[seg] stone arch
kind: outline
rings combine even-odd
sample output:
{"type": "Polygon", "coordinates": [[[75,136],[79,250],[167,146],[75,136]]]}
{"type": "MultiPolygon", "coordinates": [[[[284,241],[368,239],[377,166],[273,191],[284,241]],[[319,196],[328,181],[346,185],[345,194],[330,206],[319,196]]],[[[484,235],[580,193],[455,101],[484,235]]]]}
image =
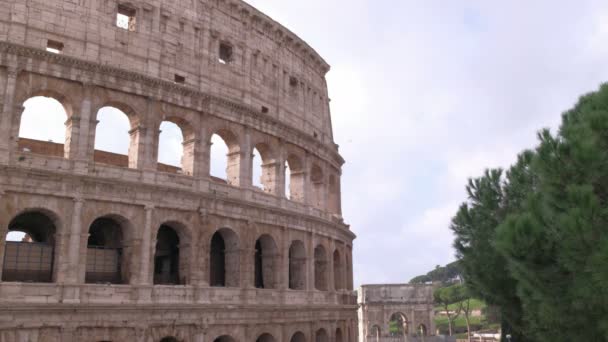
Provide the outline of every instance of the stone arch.
{"type": "Polygon", "coordinates": [[[173,337],[165,337],[161,339],[160,342],[179,342],[179,340],[177,338],[173,337]]]}
{"type": "Polygon", "coordinates": [[[73,128],[71,119],[73,111],[72,102],[67,96],[53,90],[44,89],[30,93],[26,99],[22,102],[23,110],[16,115],[15,119],[14,136],[16,140],[16,147],[18,151],[43,155],[66,158],[70,157],[72,134],[73,128]]]}
{"type": "Polygon", "coordinates": [[[278,277],[277,271],[278,267],[278,249],[275,240],[269,234],[264,234],[258,238],[255,245],[254,268],[254,284],[256,288],[273,289],[277,289],[278,277]]]}
{"type": "Polygon", "coordinates": [[[294,240],[291,244],[289,250],[289,289],[296,290],[306,290],[306,263],[307,259],[305,246],[303,242],[299,240],[294,240]]]}
{"type": "Polygon", "coordinates": [[[313,207],[320,209],[325,209],[325,182],[323,169],[318,165],[314,164],[311,169],[310,173],[311,193],[311,203],[313,207]]]}
{"type": "Polygon", "coordinates": [[[194,175],[194,171],[197,137],[193,126],[189,121],[182,117],[174,115],[166,115],[158,125],[158,137],[156,141],[158,145],[155,149],[158,162],[157,169],[164,172],[176,172],[191,176],[194,175]],[[176,126],[179,130],[181,135],[181,156],[179,162],[179,166],[172,164],[167,161],[165,163],[161,163],[161,149],[164,146],[162,136],[162,126],[167,123],[169,123],[176,126]]]}
{"type": "Polygon", "coordinates": [[[236,340],[232,337],[229,335],[223,335],[214,339],[213,342],[236,342],[236,340]]]}
{"type": "Polygon", "coordinates": [[[58,253],[57,248],[57,237],[62,224],[58,215],[48,209],[26,209],[14,216],[8,224],[8,230],[2,237],[4,245],[4,253],[2,273],[2,281],[13,282],[28,282],[49,283],[55,281],[57,276],[57,268],[56,257],[58,253]],[[7,236],[12,232],[20,232],[21,241],[7,241],[7,236]]]}
{"type": "Polygon", "coordinates": [[[210,285],[217,287],[238,287],[240,274],[240,251],[238,235],[232,230],[228,228],[221,228],[212,235],[209,251],[210,255],[209,261],[210,285]]]}
{"type": "Polygon", "coordinates": [[[129,220],[123,216],[116,214],[108,214],[96,218],[89,226],[89,235],[87,243],[87,251],[85,273],[85,283],[98,283],[129,284],[131,279],[131,266],[130,262],[132,251],[133,226],[129,220]]]}
{"type": "Polygon", "coordinates": [[[323,245],[318,244],[314,251],[314,267],[315,285],[315,289],[322,291],[328,291],[328,274],[327,265],[328,261],[326,249],[323,245]]]}
{"type": "Polygon", "coordinates": [[[334,285],[334,289],[339,290],[344,289],[344,282],[343,278],[344,271],[344,267],[342,259],[341,254],[338,248],[335,248],[333,255],[333,263],[334,285]]]}
{"type": "Polygon", "coordinates": [[[160,285],[185,285],[189,283],[190,276],[191,252],[190,240],[192,242],[192,235],[190,230],[182,223],[175,221],[167,221],[161,225],[156,231],[155,237],[154,270],[153,283],[160,285]]]}
{"type": "Polygon", "coordinates": [[[427,328],[424,324],[420,324],[417,329],[417,334],[420,336],[427,336],[428,334],[427,328]]]}
{"type": "Polygon", "coordinates": [[[265,333],[261,335],[256,339],[256,342],[276,342],[276,340],[272,335],[268,333],[265,333]]]}
{"type": "Polygon", "coordinates": [[[210,152],[209,173],[213,179],[223,181],[230,185],[239,186],[240,184],[240,176],[241,150],[239,138],[232,130],[225,128],[221,128],[211,131],[209,144],[210,146],[210,152]],[[226,162],[217,165],[225,166],[225,173],[220,174],[220,173],[215,164],[221,160],[226,162]],[[219,155],[225,151],[227,151],[225,157],[219,155]]]}
{"type": "Polygon", "coordinates": [[[335,335],[335,342],[344,342],[343,333],[342,335],[342,330],[340,328],[336,328],[335,335]]]}
{"type": "Polygon", "coordinates": [[[372,325],[370,329],[369,336],[370,337],[372,338],[372,341],[374,341],[378,342],[380,339],[382,335],[382,331],[380,326],[375,324],[376,325],[372,325]]]}
{"type": "Polygon", "coordinates": [[[327,332],[324,328],[321,328],[317,330],[315,334],[315,342],[329,342],[329,336],[327,332]]]}
{"type": "Polygon", "coordinates": [[[400,312],[395,312],[390,316],[389,321],[389,331],[388,331],[391,336],[398,336],[396,337],[407,336],[409,333],[409,322],[407,317],[404,313],[400,312]]]}
{"type": "Polygon", "coordinates": [[[286,195],[290,200],[303,203],[304,202],[305,174],[304,162],[302,157],[294,153],[289,153],[286,159],[285,174],[286,186],[285,184],[286,191],[286,195]]]}
{"type": "Polygon", "coordinates": [[[139,147],[143,140],[143,133],[140,126],[141,118],[132,107],[122,102],[112,101],[108,101],[95,110],[95,138],[93,144],[93,162],[109,165],[127,168],[138,168],[141,161],[139,161],[139,147]],[[110,127],[106,121],[113,121],[111,120],[122,121],[122,129],[126,129],[126,132],[120,133],[122,136],[116,134],[116,127],[110,127]],[[112,145],[105,143],[105,141],[112,141],[112,145]],[[104,120],[99,116],[105,116],[104,120]]]}
{"type": "Polygon", "coordinates": [[[270,193],[276,193],[277,182],[278,178],[278,169],[276,166],[276,154],[272,147],[266,142],[253,143],[252,152],[252,185],[259,187],[265,192],[270,193]],[[255,181],[259,175],[259,182],[255,181]]]}
{"type": "Polygon", "coordinates": [[[300,331],[296,331],[292,336],[290,340],[290,342],[306,342],[306,337],[304,333],[300,331]]]}

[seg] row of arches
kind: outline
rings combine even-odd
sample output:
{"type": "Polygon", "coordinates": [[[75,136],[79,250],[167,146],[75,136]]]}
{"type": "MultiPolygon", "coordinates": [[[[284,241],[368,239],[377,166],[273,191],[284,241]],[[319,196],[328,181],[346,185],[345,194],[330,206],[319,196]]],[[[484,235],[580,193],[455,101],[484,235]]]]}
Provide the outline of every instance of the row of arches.
{"type": "MultiPolygon", "coordinates": [[[[267,233],[256,238],[252,255],[241,247],[238,235],[231,228],[220,228],[212,234],[208,244],[201,246],[191,246],[192,237],[189,230],[178,222],[168,221],[156,228],[154,232],[152,283],[156,285],[190,285],[191,274],[200,262],[194,259],[193,247],[207,251],[209,285],[213,287],[241,287],[241,263],[250,262],[253,266],[253,286],[260,289],[279,289],[281,280],[281,253],[274,238],[267,233]]],[[[5,242],[2,281],[13,282],[53,282],[57,276],[56,257],[58,253],[59,220],[55,214],[42,210],[27,210],[16,216],[9,223],[5,242]]],[[[94,220],[88,228],[84,274],[84,282],[94,284],[132,284],[135,265],[141,265],[134,250],[134,228],[128,220],[118,215],[105,215],[94,220]]],[[[334,274],[332,290],[344,290],[349,286],[346,281],[350,273],[350,255],[337,247],[330,256],[323,244],[318,244],[312,257],[314,272],[314,289],[321,291],[330,291],[329,272],[330,259],[334,274]]],[[[307,290],[307,279],[309,260],[304,242],[296,239],[290,242],[287,259],[287,288],[294,290],[307,290]]],[[[200,255],[196,258],[206,258],[200,255]]]]}
{"type": "Polygon", "coordinates": [[[380,326],[376,324],[372,325],[368,334],[371,339],[367,340],[374,342],[374,341],[378,342],[385,336],[396,338],[402,338],[406,339],[410,334],[420,336],[427,336],[428,334],[427,328],[425,324],[419,324],[414,331],[411,331],[410,324],[406,315],[400,312],[398,312],[391,315],[387,326],[387,330],[384,335],[380,326]]]}
{"type": "MultiPolygon", "coordinates": [[[[209,136],[202,144],[194,126],[184,118],[172,115],[163,115],[162,119],[152,127],[156,133],[151,137],[146,134],[141,118],[131,107],[119,102],[109,102],[98,109],[95,114],[94,129],[90,130],[94,140],[91,153],[94,162],[128,168],[141,168],[143,163],[138,151],[145,144],[152,144],[152,158],[156,159],[152,164],[160,171],[199,177],[208,174],[213,180],[235,186],[251,186],[267,193],[286,197],[292,201],[306,203],[333,213],[340,213],[340,186],[337,172],[327,172],[317,163],[308,164],[301,152],[288,151],[280,152],[276,142],[269,138],[259,137],[246,144],[229,128],[219,126],[215,129],[210,128],[209,136]],[[202,157],[205,170],[198,170],[202,157]]],[[[20,151],[70,158],[71,141],[77,133],[79,121],[70,119],[75,115],[67,97],[48,91],[44,91],[22,103],[24,109],[19,118],[18,131],[19,140],[17,144],[20,151]]]]}
{"type": "MultiPolygon", "coordinates": [[[[315,331],[314,342],[330,342],[330,338],[326,328],[322,328],[315,331]]],[[[348,340],[344,340],[344,335],[341,328],[336,328],[334,342],[342,342],[351,341],[350,335],[350,331],[347,330],[348,340]]],[[[306,336],[302,331],[298,331],[293,334],[289,340],[291,342],[307,342],[306,336]]],[[[262,333],[256,340],[256,342],[275,342],[277,341],[273,335],[269,333],[262,333]]],[[[213,339],[213,342],[237,342],[236,339],[229,335],[223,335],[213,339]]],[[[161,338],[160,342],[184,342],[175,337],[166,337],[162,339],[161,338]]]]}

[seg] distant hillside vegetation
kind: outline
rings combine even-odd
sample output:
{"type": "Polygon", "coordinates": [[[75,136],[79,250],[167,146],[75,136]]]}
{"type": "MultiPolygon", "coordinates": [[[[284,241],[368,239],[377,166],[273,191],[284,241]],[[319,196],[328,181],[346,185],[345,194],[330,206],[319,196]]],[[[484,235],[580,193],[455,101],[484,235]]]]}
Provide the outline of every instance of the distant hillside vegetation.
{"type": "Polygon", "coordinates": [[[444,285],[451,284],[460,280],[461,274],[458,260],[443,267],[437,265],[436,268],[425,275],[421,275],[414,278],[410,280],[410,284],[440,283],[444,285]]]}

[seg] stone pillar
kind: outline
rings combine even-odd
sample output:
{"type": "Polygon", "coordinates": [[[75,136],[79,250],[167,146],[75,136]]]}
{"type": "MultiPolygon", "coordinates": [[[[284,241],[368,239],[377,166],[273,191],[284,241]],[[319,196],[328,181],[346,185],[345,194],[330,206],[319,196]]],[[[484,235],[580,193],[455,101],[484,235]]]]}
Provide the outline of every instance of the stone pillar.
{"type": "Polygon", "coordinates": [[[13,137],[11,136],[13,117],[14,103],[14,99],[16,87],[16,82],[19,70],[15,68],[9,68],[7,72],[7,76],[5,92],[6,93],[2,94],[3,98],[2,114],[0,117],[0,165],[4,164],[5,165],[9,163],[10,149],[12,145],[13,137]]]}
{"type": "MultiPolygon", "coordinates": [[[[251,145],[251,135],[249,131],[245,129],[244,133],[244,137],[241,143],[240,150],[241,153],[239,154],[240,160],[238,164],[238,184],[232,184],[244,188],[250,188],[252,185],[252,153],[253,149],[251,145]]],[[[229,157],[229,169],[233,163],[232,167],[236,168],[235,162],[232,162],[232,158],[229,157]]]]}
{"type": "Polygon", "coordinates": [[[141,235],[141,267],[139,277],[139,285],[149,285],[153,283],[153,275],[151,271],[152,259],[153,258],[152,249],[153,244],[151,243],[153,232],[152,221],[152,217],[155,207],[152,205],[146,205],[144,209],[145,211],[145,220],[141,235]]]}
{"type": "Polygon", "coordinates": [[[211,147],[212,145],[211,140],[211,136],[207,133],[205,129],[200,129],[200,148],[198,152],[195,157],[194,161],[196,165],[195,170],[198,168],[200,171],[200,175],[194,177],[203,178],[209,178],[210,174],[210,161],[211,147]]]}
{"type": "Polygon", "coordinates": [[[150,156],[147,150],[152,150],[152,145],[147,149],[146,136],[148,132],[147,128],[140,124],[129,131],[130,139],[130,143],[128,155],[129,163],[128,167],[135,169],[146,169],[154,172],[156,168],[152,166],[152,162],[153,156],[150,156]]]}
{"type": "Polygon", "coordinates": [[[278,290],[285,290],[289,288],[289,253],[290,243],[287,232],[287,228],[283,226],[280,231],[282,231],[280,235],[281,239],[279,243],[280,256],[278,264],[277,287],[278,290]]]}
{"type": "MultiPolygon", "coordinates": [[[[75,284],[79,283],[81,266],[81,256],[80,252],[82,232],[82,211],[85,201],[79,197],[75,197],[70,229],[68,236],[68,242],[66,248],[67,260],[59,265],[57,276],[57,282],[60,283],[75,284]]],[[[64,254],[63,251],[60,253],[64,254]]]]}
{"type": "Polygon", "coordinates": [[[240,257],[241,271],[240,288],[254,288],[255,283],[254,278],[254,261],[255,249],[248,245],[240,250],[240,257]]]}
{"type": "Polygon", "coordinates": [[[201,171],[198,167],[200,165],[196,161],[198,154],[198,149],[200,149],[200,141],[197,139],[191,139],[182,143],[183,149],[183,154],[181,162],[182,170],[183,174],[186,175],[196,177],[200,177],[201,171]]]}
{"type": "Polygon", "coordinates": [[[336,280],[335,282],[336,276],[334,273],[334,262],[335,241],[330,239],[328,255],[327,261],[328,259],[327,272],[328,284],[327,289],[328,291],[332,291],[332,289],[337,292],[336,280]]]}
{"type": "Polygon", "coordinates": [[[312,183],[310,177],[310,171],[312,166],[311,159],[309,153],[306,153],[303,162],[303,192],[302,203],[309,205],[313,204],[312,203],[310,194],[311,194],[312,183]]]}
{"type": "Polygon", "coordinates": [[[308,248],[307,255],[308,259],[307,276],[307,291],[315,291],[315,257],[314,252],[315,246],[314,244],[315,236],[314,232],[310,232],[309,235],[308,248]]]}
{"type": "Polygon", "coordinates": [[[92,98],[93,85],[86,83],[83,86],[83,98],[80,105],[80,113],[67,113],[71,115],[66,123],[67,129],[65,157],[75,161],[75,172],[83,174],[87,172],[89,162],[93,161],[94,154],[86,146],[94,146],[96,124],[94,123],[95,118],[92,112],[93,103],[92,98]]]}

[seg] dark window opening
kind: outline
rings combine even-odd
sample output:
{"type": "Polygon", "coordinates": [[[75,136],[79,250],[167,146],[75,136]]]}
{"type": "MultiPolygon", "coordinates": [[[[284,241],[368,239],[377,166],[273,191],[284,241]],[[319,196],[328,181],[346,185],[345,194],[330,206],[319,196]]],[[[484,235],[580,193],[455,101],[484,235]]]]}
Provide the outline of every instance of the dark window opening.
{"type": "Polygon", "coordinates": [[[47,42],[47,46],[46,51],[54,53],[59,54],[63,51],[64,47],[64,44],[60,42],[52,40],[48,40],[47,42]]]}
{"type": "Polygon", "coordinates": [[[298,79],[296,77],[292,76],[291,76],[289,80],[289,83],[291,87],[297,87],[299,83],[298,79]]]}
{"type": "Polygon", "coordinates": [[[261,111],[261,112],[265,114],[269,113],[269,108],[265,106],[262,106],[261,111]]]}
{"type": "Polygon", "coordinates": [[[225,243],[223,238],[219,232],[218,232],[213,235],[211,243],[210,258],[210,286],[222,287],[226,287],[225,270],[225,243]]]}
{"type": "Polygon", "coordinates": [[[184,78],[186,77],[176,74],[175,74],[174,78],[174,82],[180,84],[184,84],[186,79],[184,78]]]}
{"type": "Polygon", "coordinates": [[[226,43],[220,43],[219,52],[219,62],[223,64],[228,64],[232,62],[233,58],[233,48],[230,44],[226,43]]]}
{"type": "Polygon", "coordinates": [[[3,265],[2,281],[13,282],[28,282],[49,283],[53,281],[53,276],[55,237],[56,228],[51,219],[42,213],[34,212],[28,212],[20,215],[11,221],[9,225],[5,246],[3,265]]]}
{"type": "Polygon", "coordinates": [[[120,224],[114,220],[109,218],[101,218],[94,221],[90,228],[87,249],[86,271],[85,278],[85,283],[101,283],[122,284],[124,280],[122,275],[123,267],[122,263],[123,259],[123,241],[122,228],[120,224]]]}
{"type": "Polygon", "coordinates": [[[180,284],[179,269],[179,238],[176,232],[171,228],[167,226],[161,226],[158,233],[154,263],[154,284],[163,285],[176,285],[180,284]]]}
{"type": "Polygon", "coordinates": [[[123,29],[130,31],[135,31],[136,27],[136,10],[130,7],[123,5],[119,5],[118,8],[116,22],[116,26],[123,29]]]}
{"type": "Polygon", "coordinates": [[[261,243],[259,239],[256,243],[255,248],[255,287],[258,288],[264,288],[263,270],[262,249],[261,243]]]}

